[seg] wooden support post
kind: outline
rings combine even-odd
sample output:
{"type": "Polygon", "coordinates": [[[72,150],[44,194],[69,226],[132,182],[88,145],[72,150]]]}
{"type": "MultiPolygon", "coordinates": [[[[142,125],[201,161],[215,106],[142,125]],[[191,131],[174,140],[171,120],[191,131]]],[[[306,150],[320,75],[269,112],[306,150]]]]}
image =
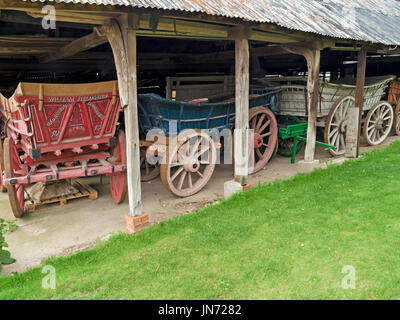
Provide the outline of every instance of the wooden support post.
{"type": "Polygon", "coordinates": [[[134,14],[130,13],[122,15],[118,21],[111,21],[110,23],[99,28],[100,32],[105,34],[112,48],[117,71],[119,87],[119,93],[122,106],[126,107],[125,112],[125,124],[127,148],[127,171],[129,206],[129,213],[126,217],[127,229],[124,230],[128,233],[134,233],[141,229],[148,224],[148,216],[142,213],[140,173],[140,160],[139,137],[137,102],[137,70],[136,65],[137,53],[136,30],[138,22],[138,17],[134,14]]]}
{"type": "Polygon", "coordinates": [[[304,55],[307,61],[308,71],[307,92],[308,90],[308,122],[307,139],[305,153],[305,162],[313,162],[314,160],[316,140],[316,132],[317,112],[319,93],[319,82],[320,60],[320,50],[313,50],[307,49],[304,55]]]}
{"type": "Polygon", "coordinates": [[[249,65],[250,61],[249,52],[249,44],[246,30],[238,29],[237,32],[232,33],[232,35],[235,40],[235,98],[236,104],[235,117],[234,148],[234,161],[235,165],[234,172],[235,180],[243,186],[247,185],[249,153],[249,80],[249,65]]]}
{"type": "Polygon", "coordinates": [[[128,106],[125,110],[125,123],[127,147],[128,177],[129,212],[130,216],[140,216],[142,213],[141,192],[140,173],[140,159],[139,136],[137,98],[137,75],[136,60],[137,62],[136,34],[134,17],[131,13],[127,15],[128,21],[122,24],[122,31],[125,39],[128,71],[128,106]]]}
{"type": "Polygon", "coordinates": [[[366,63],[366,51],[363,47],[358,54],[357,74],[356,85],[356,89],[355,104],[349,107],[347,112],[346,127],[346,149],[345,156],[349,158],[357,158],[359,154],[359,146],[361,131],[361,123],[363,108],[363,100],[365,79],[366,63]]]}
{"type": "Polygon", "coordinates": [[[307,108],[308,112],[308,127],[304,163],[313,163],[314,161],[316,140],[316,129],[319,94],[319,87],[320,79],[319,81],[320,63],[320,53],[325,44],[320,41],[315,41],[312,43],[307,45],[307,47],[295,46],[281,46],[286,51],[295,54],[304,56],[307,62],[308,72],[307,88],[308,98],[308,104],[307,108]]]}

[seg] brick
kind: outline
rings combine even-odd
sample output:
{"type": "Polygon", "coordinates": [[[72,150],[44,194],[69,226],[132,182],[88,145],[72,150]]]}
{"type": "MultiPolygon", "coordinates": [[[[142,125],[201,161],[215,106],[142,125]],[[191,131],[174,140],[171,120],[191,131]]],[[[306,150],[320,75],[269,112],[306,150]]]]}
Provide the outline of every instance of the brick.
{"type": "Polygon", "coordinates": [[[148,226],[149,226],[149,215],[147,214],[143,214],[139,216],[134,217],[129,215],[130,214],[126,214],[125,218],[126,222],[126,228],[122,230],[123,233],[130,234],[134,234],[142,230],[148,226]]]}

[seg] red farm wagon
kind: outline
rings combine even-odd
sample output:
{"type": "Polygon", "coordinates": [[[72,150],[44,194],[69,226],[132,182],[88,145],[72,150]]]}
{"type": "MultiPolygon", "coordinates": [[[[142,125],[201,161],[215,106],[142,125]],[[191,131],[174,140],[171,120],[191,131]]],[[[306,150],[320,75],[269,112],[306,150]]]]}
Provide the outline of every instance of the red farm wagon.
{"type": "Polygon", "coordinates": [[[118,117],[121,110],[116,81],[84,84],[50,84],[20,83],[12,97],[8,99],[1,96],[0,104],[0,123],[3,142],[0,146],[1,167],[2,175],[2,186],[6,187],[13,213],[19,219],[25,212],[25,196],[24,187],[35,182],[43,182],[107,174],[110,178],[111,191],[115,203],[121,203],[124,199],[127,191],[126,172],[125,135],[123,131],[119,129],[118,117]]]}

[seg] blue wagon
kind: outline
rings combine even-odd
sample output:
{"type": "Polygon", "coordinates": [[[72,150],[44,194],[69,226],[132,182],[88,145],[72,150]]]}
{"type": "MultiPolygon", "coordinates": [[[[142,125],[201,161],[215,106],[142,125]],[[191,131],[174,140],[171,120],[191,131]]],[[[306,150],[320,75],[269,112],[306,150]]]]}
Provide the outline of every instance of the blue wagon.
{"type": "MultiPolygon", "coordinates": [[[[211,103],[171,101],[154,94],[138,94],[139,126],[143,139],[141,143],[141,167],[142,181],[148,181],[155,178],[161,173],[161,179],[166,188],[176,196],[184,197],[192,195],[200,191],[209,181],[215,168],[217,153],[220,143],[211,137],[214,132],[220,133],[234,129],[235,119],[235,100],[211,103]],[[144,141],[145,137],[154,132],[158,132],[160,136],[165,136],[165,142],[144,141]],[[146,155],[157,155],[158,159],[162,159],[161,164],[146,160],[146,155]],[[177,137],[176,142],[173,146],[170,142],[172,137],[177,137]]],[[[249,127],[255,131],[252,137],[254,141],[254,148],[251,148],[249,156],[250,160],[251,173],[255,173],[263,168],[272,156],[277,143],[278,129],[275,114],[279,108],[277,97],[279,90],[273,90],[257,96],[251,96],[249,103],[249,127]]]]}

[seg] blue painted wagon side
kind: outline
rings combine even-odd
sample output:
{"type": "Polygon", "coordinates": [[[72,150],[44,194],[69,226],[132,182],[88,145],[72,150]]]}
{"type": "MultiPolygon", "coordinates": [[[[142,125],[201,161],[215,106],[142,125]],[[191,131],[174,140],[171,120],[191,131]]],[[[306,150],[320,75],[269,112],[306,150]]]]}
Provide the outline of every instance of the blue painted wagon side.
{"type": "MultiPolygon", "coordinates": [[[[233,129],[235,121],[235,102],[203,103],[195,103],[175,101],[166,99],[154,94],[138,94],[138,105],[139,125],[141,133],[145,134],[150,130],[156,128],[160,128],[167,137],[170,131],[169,125],[171,120],[175,120],[177,125],[175,132],[179,133],[186,129],[216,129],[220,130],[227,129],[233,129]]],[[[276,114],[279,110],[279,102],[276,94],[282,90],[274,90],[267,93],[254,97],[249,100],[249,108],[260,106],[268,107],[276,114]]]]}

